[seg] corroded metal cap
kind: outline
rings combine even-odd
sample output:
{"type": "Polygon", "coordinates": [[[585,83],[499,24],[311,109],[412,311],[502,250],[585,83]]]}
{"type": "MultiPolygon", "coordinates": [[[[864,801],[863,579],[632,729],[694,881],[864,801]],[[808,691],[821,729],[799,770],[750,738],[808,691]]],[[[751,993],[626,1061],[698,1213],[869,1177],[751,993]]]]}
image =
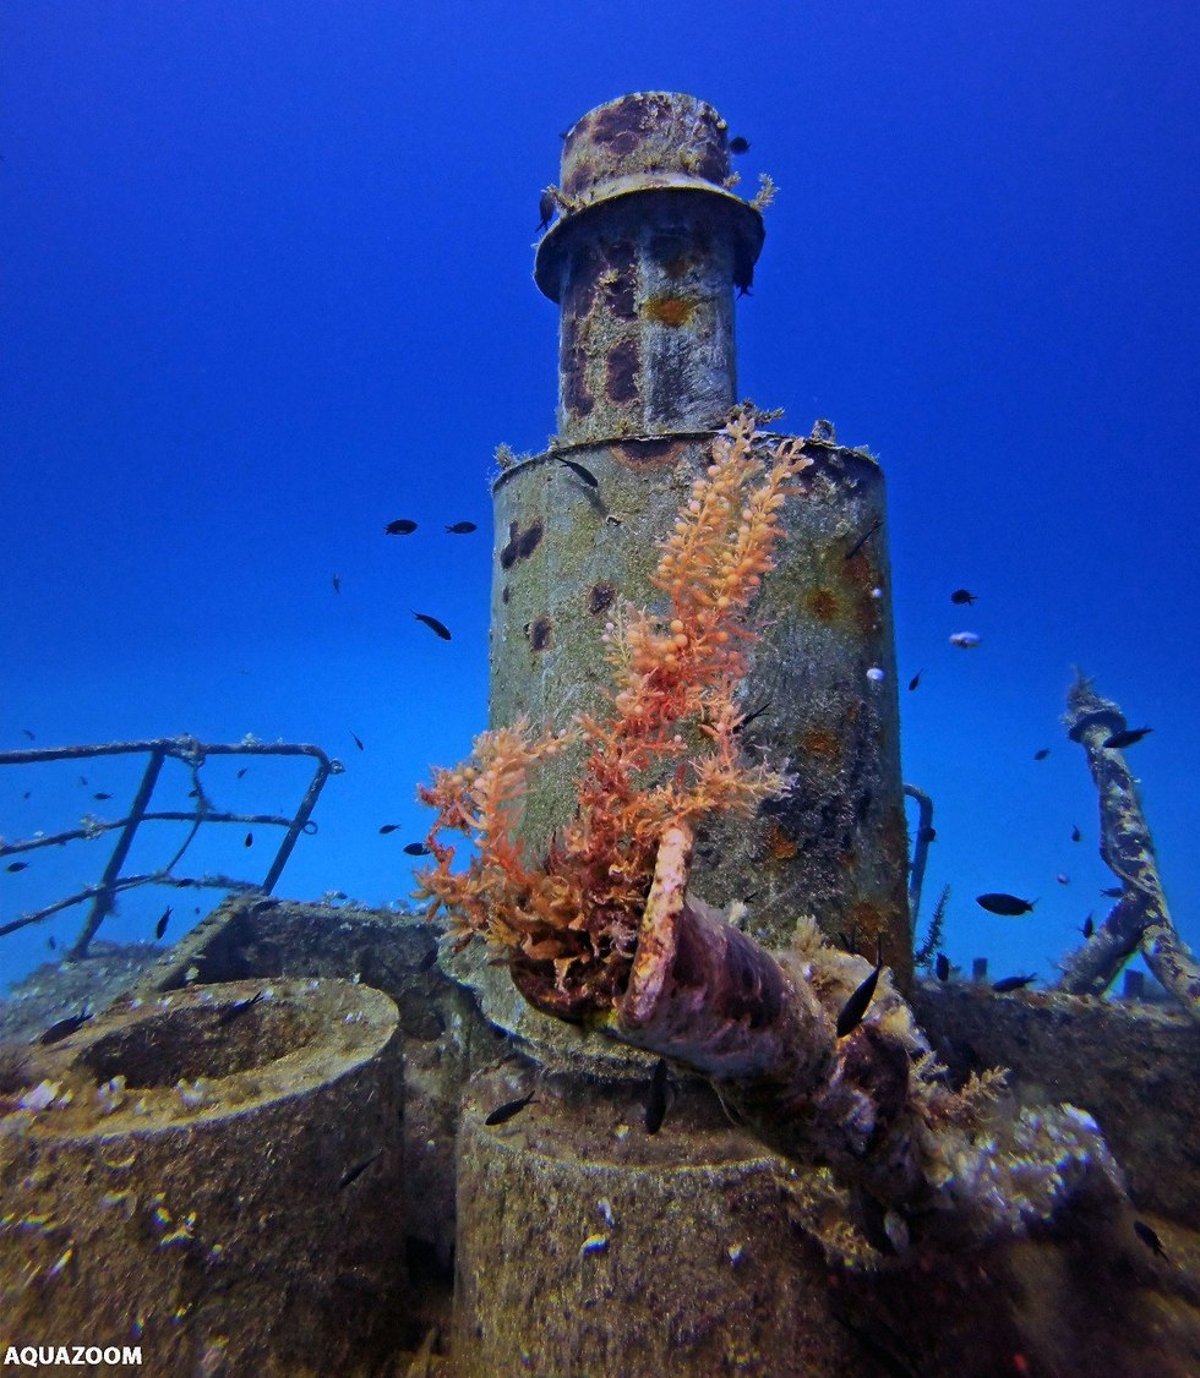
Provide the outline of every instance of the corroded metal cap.
{"type": "Polygon", "coordinates": [[[734,213],[735,281],[749,281],[765,237],[760,212],[727,186],[731,173],[726,122],[708,103],[683,93],[647,92],[627,95],[597,107],[580,118],[565,135],[560,177],[559,218],[538,245],[534,277],[540,290],[553,301],[560,301],[562,259],[571,230],[591,209],[645,191],[703,192],[728,203],[734,213]]]}

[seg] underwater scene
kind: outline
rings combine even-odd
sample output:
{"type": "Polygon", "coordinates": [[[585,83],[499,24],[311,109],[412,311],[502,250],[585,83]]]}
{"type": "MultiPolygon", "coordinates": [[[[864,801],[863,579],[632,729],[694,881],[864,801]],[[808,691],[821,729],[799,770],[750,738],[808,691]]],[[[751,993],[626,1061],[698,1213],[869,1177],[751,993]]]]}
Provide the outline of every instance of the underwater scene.
{"type": "Polygon", "coordinates": [[[0,330],[0,1371],[284,1378],[1193,1378],[1200,1373],[1200,834],[1195,436],[1200,433],[1200,15],[1184,6],[793,3],[531,6],[476,3],[11,0],[0,9],[0,330]]]}

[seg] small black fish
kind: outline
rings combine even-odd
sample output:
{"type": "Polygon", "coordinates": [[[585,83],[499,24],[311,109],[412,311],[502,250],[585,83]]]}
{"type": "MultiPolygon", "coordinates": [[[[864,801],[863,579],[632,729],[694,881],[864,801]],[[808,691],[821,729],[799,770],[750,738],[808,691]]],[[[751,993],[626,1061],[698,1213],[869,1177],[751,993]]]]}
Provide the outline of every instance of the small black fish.
{"type": "Polygon", "coordinates": [[[1103,741],[1102,746],[1111,749],[1122,749],[1138,742],[1153,730],[1150,726],[1137,729],[1126,729],[1113,733],[1103,741]]]}
{"type": "Polygon", "coordinates": [[[539,222],[534,233],[540,233],[547,228],[553,218],[557,203],[557,199],[553,191],[547,187],[540,196],[538,206],[539,222]]]}
{"type": "Polygon", "coordinates": [[[976,901],[982,908],[997,915],[1015,917],[1031,912],[1037,901],[1028,901],[1004,892],[988,892],[977,897],[976,901]]]}
{"type": "Polygon", "coordinates": [[[81,787],[87,787],[89,783],[88,779],[85,775],[80,775],[79,780],[81,787]]]}
{"type": "Polygon", "coordinates": [[[47,940],[47,945],[50,950],[53,951],[57,950],[57,939],[52,935],[50,935],[47,940]]]}
{"type": "Polygon", "coordinates": [[[405,535],[410,534],[417,529],[417,523],[409,519],[395,519],[385,526],[385,533],[391,535],[405,535]]]}
{"type": "Polygon", "coordinates": [[[505,1103],[490,1113],[483,1122],[487,1126],[495,1126],[505,1123],[516,1115],[534,1099],[535,1092],[532,1091],[525,1096],[505,1103]]]}
{"type": "Polygon", "coordinates": [[[380,835],[389,835],[398,829],[400,825],[396,824],[385,824],[380,826],[378,830],[380,835]]]}
{"type": "Polygon", "coordinates": [[[1046,759],[1050,753],[1050,748],[1039,748],[1033,755],[1033,759],[1036,761],[1040,761],[1046,759]]]}
{"type": "Polygon", "coordinates": [[[730,139],[728,144],[729,152],[735,155],[740,155],[749,151],[750,145],[749,141],[741,136],[735,136],[730,139]]]}
{"type": "Polygon", "coordinates": [[[948,981],[950,976],[950,961],[944,953],[938,953],[935,962],[935,974],[938,980],[942,982],[948,981]]]}
{"type": "Polygon", "coordinates": [[[359,1177],[382,1155],[384,1150],[380,1148],[363,1161],[352,1167],[340,1178],[338,1186],[339,1190],[345,1189],[359,1177]]]}
{"type": "Polygon", "coordinates": [[[877,964],[870,974],[864,979],[846,1001],[838,1015],[836,1027],[836,1034],[839,1039],[845,1037],[859,1025],[872,1000],[883,965],[881,950],[877,954],[877,964]]]}
{"type": "Polygon", "coordinates": [[[352,730],[351,735],[353,740],[357,748],[361,751],[365,750],[363,741],[352,730]]]}
{"type": "Polygon", "coordinates": [[[567,467],[588,486],[594,489],[598,489],[598,481],[594,474],[583,465],[573,460],[558,456],[559,462],[567,467]]]}
{"type": "Polygon", "coordinates": [[[931,824],[918,829],[916,836],[918,842],[923,842],[927,844],[936,839],[937,835],[936,829],[931,824]]]}
{"type": "Polygon", "coordinates": [[[478,529],[476,523],[466,520],[464,520],[445,527],[446,532],[452,534],[468,534],[474,532],[478,529]]]}
{"type": "Polygon", "coordinates": [[[992,990],[997,993],[1008,993],[1026,987],[1038,978],[1035,973],[1004,978],[992,983],[992,990]]]}
{"type": "Polygon", "coordinates": [[[767,699],[761,706],[742,717],[740,721],[734,729],[734,733],[739,733],[764,713],[770,708],[771,700],[767,699]]]}
{"type": "Polygon", "coordinates": [[[1118,899],[1123,897],[1124,893],[1124,888],[1119,886],[1102,889],[1099,893],[1104,897],[1118,899]]]}
{"type": "Polygon", "coordinates": [[[113,799],[113,794],[106,792],[95,792],[93,798],[99,801],[107,801],[113,799]]]}
{"type": "Polygon", "coordinates": [[[1135,1220],[1133,1227],[1140,1240],[1157,1256],[1168,1262],[1170,1261],[1162,1245],[1161,1239],[1153,1228],[1141,1220],[1135,1220]]]}
{"type": "Polygon", "coordinates": [[[873,520],[866,532],[845,552],[844,559],[848,561],[856,555],[862,548],[880,529],[882,525],[882,519],[877,516],[873,520]]]}
{"type": "Polygon", "coordinates": [[[405,845],[403,849],[405,853],[414,856],[419,856],[431,854],[430,848],[422,842],[412,842],[405,845]]]}
{"type": "Polygon", "coordinates": [[[92,1013],[88,1011],[85,1003],[78,1014],[64,1018],[51,1025],[41,1036],[39,1042],[43,1045],[52,1045],[65,1039],[78,1030],[82,1025],[93,1017],[92,1013]]]}
{"type": "Polygon", "coordinates": [[[1081,927],[1081,933],[1087,941],[1092,937],[1095,930],[1093,917],[1090,912],[1086,917],[1081,927]]]}
{"type": "Polygon", "coordinates": [[[430,615],[414,611],[414,617],[429,627],[440,639],[451,640],[451,632],[445,625],[436,618],[430,615]]]}
{"type": "Polygon", "coordinates": [[[959,588],[952,592],[950,596],[950,601],[957,605],[973,605],[977,600],[977,596],[973,594],[964,588],[959,588]]]}
{"type": "Polygon", "coordinates": [[[248,767],[241,767],[236,773],[236,778],[239,779],[243,778],[247,772],[248,767]]]}
{"type": "Polygon", "coordinates": [[[23,800],[29,800],[31,797],[31,791],[27,790],[23,794],[23,800]]]}
{"type": "Polygon", "coordinates": [[[249,848],[253,845],[253,832],[248,831],[244,839],[244,847],[249,848]]]}
{"type": "Polygon", "coordinates": [[[222,1011],[216,1022],[219,1028],[227,1025],[254,1006],[263,998],[264,993],[261,989],[252,996],[235,1002],[222,1011]]]}
{"type": "Polygon", "coordinates": [[[654,1135],[659,1131],[664,1121],[667,1109],[669,1068],[666,1059],[660,1057],[653,1070],[645,1104],[644,1124],[647,1134],[654,1135]]]}
{"type": "Polygon", "coordinates": [[[908,691],[914,691],[918,688],[923,671],[918,671],[910,680],[908,683],[908,691]]]}
{"type": "Polygon", "coordinates": [[[155,932],[155,936],[156,940],[161,940],[164,936],[173,910],[172,906],[168,905],[156,923],[155,932]]]}
{"type": "Polygon", "coordinates": [[[339,595],[341,591],[341,576],[335,573],[330,577],[334,593],[339,595]]]}
{"type": "Polygon", "coordinates": [[[35,735],[31,730],[24,728],[21,730],[28,740],[36,740],[35,735]]]}
{"type": "Polygon", "coordinates": [[[28,867],[29,863],[21,861],[14,861],[7,865],[6,870],[10,873],[19,873],[28,867]]]}
{"type": "Polygon", "coordinates": [[[1080,842],[1082,837],[1081,831],[1077,825],[1073,825],[1071,833],[1071,840],[1076,843],[1080,842]]]}

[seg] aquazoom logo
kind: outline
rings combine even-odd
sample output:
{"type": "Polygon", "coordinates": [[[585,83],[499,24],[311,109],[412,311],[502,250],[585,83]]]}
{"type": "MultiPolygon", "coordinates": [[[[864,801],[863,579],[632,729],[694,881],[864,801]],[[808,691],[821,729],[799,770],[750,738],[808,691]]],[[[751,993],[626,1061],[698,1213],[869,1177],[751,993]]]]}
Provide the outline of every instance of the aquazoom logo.
{"type": "Polygon", "coordinates": [[[92,1366],[102,1363],[110,1365],[142,1365],[141,1346],[110,1346],[102,1348],[98,1346],[22,1346],[8,1345],[3,1360],[5,1366],[45,1367],[60,1366],[92,1366]]]}

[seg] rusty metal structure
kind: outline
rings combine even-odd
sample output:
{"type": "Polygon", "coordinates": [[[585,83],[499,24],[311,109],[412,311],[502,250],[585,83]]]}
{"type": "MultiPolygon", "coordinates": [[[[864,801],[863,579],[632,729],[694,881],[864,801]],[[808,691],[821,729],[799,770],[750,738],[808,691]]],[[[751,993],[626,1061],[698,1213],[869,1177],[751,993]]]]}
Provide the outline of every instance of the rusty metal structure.
{"type": "MultiPolygon", "coordinates": [[[[146,756],[143,772],[124,817],[109,821],[88,813],[77,828],[20,839],[0,840],[0,859],[22,857],[78,841],[95,840],[113,832],[116,838],[100,879],[78,891],[0,925],[0,937],[45,920],[66,909],[90,901],[87,916],[67,955],[71,959],[83,958],[105,917],[114,911],[119,893],[147,884],[189,888],[216,888],[231,893],[257,892],[271,894],[301,834],[317,830],[311,815],[328,777],[343,770],[341,763],[328,757],[319,747],[307,744],[244,742],[232,744],[207,744],[189,736],[134,741],[0,752],[0,767],[30,767],[64,761],[78,762],[123,756],[146,756]],[[201,771],[208,759],[226,757],[253,758],[267,756],[312,758],[316,766],[297,810],[292,816],[224,810],[215,807],[202,782],[201,771]],[[174,872],[204,823],[283,828],[284,834],[261,882],[223,875],[183,876],[174,872]],[[148,873],[123,874],[138,828],[149,821],[191,825],[167,862],[148,873]],[[164,765],[171,760],[179,761],[190,772],[192,806],[189,810],[150,808],[164,765]]],[[[24,869],[26,863],[14,859],[7,863],[10,870],[24,869]]]]}
{"type": "MultiPolygon", "coordinates": [[[[711,106],[688,95],[643,92],[608,103],[583,116],[565,136],[560,185],[546,193],[559,212],[536,249],[535,283],[560,308],[558,433],[548,450],[503,470],[494,486],[496,540],[492,606],[490,717],[493,727],[525,715],[537,726],[561,726],[576,711],[602,709],[608,674],[601,637],[619,599],[650,607],[659,596],[649,581],[664,537],[737,397],[734,294],[748,291],[764,237],[761,208],[735,194],[726,124],[711,106]]],[[[873,953],[877,938],[902,983],[911,973],[911,938],[905,882],[906,845],[883,477],[871,455],[838,445],[832,426],[822,421],[805,443],[813,477],[806,496],[791,499],[784,515],[788,533],[778,567],[765,582],[754,614],[761,632],[745,694],[747,748],[787,763],[797,782],[788,797],[767,803],[751,826],[715,826],[699,840],[696,888],[715,903],[745,900],[751,932],[783,944],[799,914],[812,913],[829,933],[873,953]]],[[[572,807],[569,759],[543,772],[523,821],[527,844],[540,848],[572,807]]]]}

